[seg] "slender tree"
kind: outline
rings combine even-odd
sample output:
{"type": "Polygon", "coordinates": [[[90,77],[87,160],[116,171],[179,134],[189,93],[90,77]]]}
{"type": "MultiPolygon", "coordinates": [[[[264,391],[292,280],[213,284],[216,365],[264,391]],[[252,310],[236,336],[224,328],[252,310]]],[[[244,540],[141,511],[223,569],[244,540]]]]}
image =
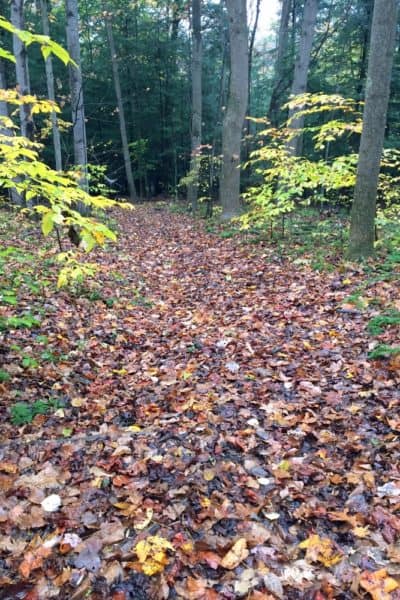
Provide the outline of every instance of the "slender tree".
{"type": "MultiPolygon", "coordinates": [[[[29,70],[27,53],[25,45],[18,36],[13,35],[13,51],[15,59],[15,64],[17,88],[21,95],[29,95],[30,91],[29,70]]],[[[34,125],[31,112],[31,106],[27,103],[20,105],[20,122],[21,134],[25,137],[32,139],[34,130],[34,125]]],[[[24,0],[12,0],[11,5],[11,21],[13,25],[19,29],[24,29],[24,0]]]]}
{"type": "MultiPolygon", "coordinates": [[[[51,116],[52,129],[55,163],[57,171],[62,171],[62,161],[61,140],[56,111],[52,111],[50,116],[51,116]]],[[[51,55],[46,58],[45,62],[46,78],[48,98],[55,103],[55,92],[53,68],[53,64],[51,55]]],[[[50,33],[48,9],[47,0],[40,0],[40,8],[43,34],[50,37],[50,33]]]]}
{"type": "MultiPolygon", "coordinates": [[[[305,0],[300,40],[296,59],[293,80],[291,90],[291,95],[294,96],[305,93],[307,89],[308,78],[312,46],[318,9],[318,0],[305,0]]],[[[296,117],[297,109],[292,109],[289,113],[289,119],[291,119],[290,128],[295,130],[304,128],[304,117],[296,117]]],[[[289,147],[290,153],[296,156],[301,155],[302,147],[302,135],[298,135],[290,142],[289,147]]]]}
{"type": "Polygon", "coordinates": [[[80,184],[83,189],[88,190],[87,159],[87,150],[85,116],[82,75],[81,70],[80,41],[79,38],[79,17],[77,0],[66,0],[66,11],[67,23],[66,27],[67,41],[67,49],[75,65],[69,65],[71,99],[73,134],[74,158],[75,165],[79,167],[81,171],[81,175],[80,184]]]}
{"type": "Polygon", "coordinates": [[[285,81],[286,71],[286,64],[289,42],[289,21],[291,5],[291,0],[282,0],[281,12],[274,70],[273,84],[270,102],[268,110],[268,116],[274,126],[278,126],[279,113],[285,81]]]}
{"type": "Polygon", "coordinates": [[[229,23],[230,71],[229,93],[227,106],[223,121],[222,142],[222,163],[220,187],[220,199],[222,206],[222,220],[228,220],[239,214],[241,209],[240,194],[240,158],[241,142],[244,120],[246,112],[248,97],[248,34],[246,0],[229,0],[227,4],[229,23]]]}
{"type": "Polygon", "coordinates": [[[355,190],[351,216],[349,257],[355,259],[371,256],[374,252],[376,200],[381,158],[384,139],[392,69],[396,37],[398,0],[375,0],[373,14],[367,76],[365,104],[363,118],[363,126],[360,144],[359,157],[355,190]]]}
{"type": "Polygon", "coordinates": [[[127,180],[130,200],[133,202],[137,201],[137,196],[134,181],[130,156],[124,108],[122,96],[118,64],[112,27],[111,14],[107,13],[105,19],[109,46],[110,50],[113,76],[115,93],[117,100],[120,131],[125,172],[127,180]]]}
{"type": "Polygon", "coordinates": [[[192,55],[191,59],[192,91],[191,141],[191,152],[190,179],[188,187],[188,200],[194,213],[197,210],[198,204],[198,193],[201,153],[202,111],[202,45],[201,22],[201,0],[192,0],[192,55]]]}

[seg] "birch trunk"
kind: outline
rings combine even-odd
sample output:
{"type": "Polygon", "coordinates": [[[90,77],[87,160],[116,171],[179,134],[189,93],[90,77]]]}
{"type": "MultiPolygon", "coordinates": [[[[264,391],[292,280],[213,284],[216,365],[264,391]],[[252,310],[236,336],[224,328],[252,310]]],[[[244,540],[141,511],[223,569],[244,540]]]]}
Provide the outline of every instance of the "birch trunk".
{"type": "Polygon", "coordinates": [[[279,29],[278,40],[274,70],[273,88],[272,90],[270,103],[268,111],[268,116],[271,121],[272,125],[277,126],[279,119],[279,113],[284,85],[286,61],[287,59],[289,43],[289,21],[291,4],[291,0],[282,0],[282,4],[279,29]]]}
{"type": "Polygon", "coordinates": [[[66,0],[66,10],[67,24],[66,28],[67,40],[67,48],[70,55],[77,66],[69,65],[73,133],[74,161],[76,166],[80,167],[81,173],[80,186],[88,192],[87,154],[86,133],[82,77],[81,68],[79,32],[79,18],[77,0],[66,0]]]}
{"type": "Polygon", "coordinates": [[[116,53],[113,33],[112,28],[111,16],[109,13],[106,17],[106,27],[111,57],[112,68],[115,92],[118,106],[118,113],[122,146],[124,164],[128,187],[130,200],[133,202],[137,201],[137,195],[135,187],[131,163],[129,151],[127,132],[124,108],[122,98],[121,87],[116,53]]]}
{"type": "Polygon", "coordinates": [[[366,94],[363,118],[363,127],[360,144],[359,157],[355,190],[351,216],[349,258],[356,259],[370,256],[374,253],[376,200],[377,190],[390,90],[391,77],[396,38],[398,4],[397,0],[375,0],[372,24],[366,88],[366,94]]]}
{"type": "MultiPolygon", "coordinates": [[[[13,53],[16,60],[15,66],[16,72],[16,79],[18,92],[22,95],[26,95],[30,94],[30,89],[28,63],[27,53],[25,44],[15,35],[13,35],[13,53]]],[[[19,110],[21,135],[30,139],[33,138],[34,125],[31,113],[31,106],[28,104],[22,104],[19,110]]],[[[12,0],[11,5],[11,21],[13,25],[19,29],[24,29],[24,0],[12,0]]]]}
{"type": "Polygon", "coordinates": [[[241,141],[248,97],[248,34],[246,0],[227,0],[229,24],[230,59],[230,78],[228,102],[223,122],[222,141],[222,163],[220,189],[220,199],[222,206],[222,219],[227,221],[241,212],[240,191],[240,159],[241,141]]]}
{"type": "MultiPolygon", "coordinates": [[[[56,111],[52,111],[51,117],[54,150],[56,170],[58,171],[62,171],[62,163],[61,140],[56,111]]],[[[48,98],[55,103],[55,94],[54,79],[52,58],[50,55],[45,61],[46,78],[48,98]]],[[[47,0],[40,0],[40,8],[43,34],[50,37],[50,33],[48,11],[47,0]]]]}
{"type": "Polygon", "coordinates": [[[202,45],[201,22],[201,0],[192,0],[192,55],[191,59],[192,87],[192,108],[191,131],[191,150],[190,181],[188,187],[188,201],[192,208],[193,213],[198,209],[198,198],[199,176],[201,156],[202,120],[202,45]]]}
{"type": "MultiPolygon", "coordinates": [[[[300,41],[295,65],[293,81],[291,89],[291,95],[295,96],[306,93],[307,89],[308,75],[317,14],[318,10],[318,0],[305,0],[303,18],[300,41]]],[[[289,111],[289,119],[292,119],[289,129],[300,130],[304,127],[304,117],[300,117],[296,118],[297,109],[289,111]]],[[[301,133],[289,143],[288,148],[292,155],[299,156],[302,151],[302,136],[301,133]]]]}

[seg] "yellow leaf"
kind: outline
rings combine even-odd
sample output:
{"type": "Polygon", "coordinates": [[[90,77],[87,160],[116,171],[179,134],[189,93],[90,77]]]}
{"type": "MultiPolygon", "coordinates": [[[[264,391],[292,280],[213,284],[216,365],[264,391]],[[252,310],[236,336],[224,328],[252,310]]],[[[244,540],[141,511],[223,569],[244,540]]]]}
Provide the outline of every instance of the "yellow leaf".
{"type": "Polygon", "coordinates": [[[203,508],[208,508],[211,504],[211,503],[210,499],[206,497],[202,497],[200,500],[200,503],[203,508]]]}
{"type": "Polygon", "coordinates": [[[343,556],[335,547],[333,542],[328,538],[321,538],[316,534],[311,536],[299,544],[300,549],[306,549],[306,557],[313,562],[321,562],[324,566],[329,567],[334,565],[342,560],[343,556]]]}
{"type": "Polygon", "coordinates": [[[141,427],[135,424],[133,425],[129,425],[131,426],[126,427],[126,430],[132,432],[137,432],[141,431],[141,427]]]}
{"type": "Polygon", "coordinates": [[[244,538],[240,538],[242,539],[237,540],[230,550],[228,552],[222,559],[220,565],[226,569],[235,569],[242,561],[246,559],[249,554],[247,547],[247,540],[244,538]]]}
{"type": "Polygon", "coordinates": [[[169,550],[174,551],[173,545],[167,540],[158,536],[150,536],[143,540],[142,540],[136,544],[135,549],[140,564],[142,568],[143,573],[150,576],[163,571],[169,560],[166,551],[169,550]]]}
{"type": "Polygon", "coordinates": [[[212,469],[205,469],[203,473],[203,476],[206,481],[212,481],[215,477],[215,471],[212,469]]]}

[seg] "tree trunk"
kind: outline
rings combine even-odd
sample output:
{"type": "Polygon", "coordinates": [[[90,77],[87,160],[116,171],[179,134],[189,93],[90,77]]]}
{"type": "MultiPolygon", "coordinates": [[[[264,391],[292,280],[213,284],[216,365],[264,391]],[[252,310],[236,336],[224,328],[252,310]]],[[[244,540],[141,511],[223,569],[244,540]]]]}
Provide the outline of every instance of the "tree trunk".
{"type": "Polygon", "coordinates": [[[126,177],[129,191],[129,195],[131,202],[137,201],[137,197],[130,158],[127,133],[125,115],[122,97],[120,80],[116,53],[113,33],[112,28],[111,16],[109,13],[106,17],[106,26],[111,58],[113,76],[115,92],[118,106],[118,113],[122,146],[123,157],[126,177]]]}
{"type": "MultiPolygon", "coordinates": [[[[26,48],[25,44],[15,35],[13,35],[13,51],[16,61],[15,65],[16,73],[16,79],[18,92],[22,95],[30,95],[30,90],[28,60],[26,48]]],[[[31,106],[28,104],[22,104],[19,109],[20,117],[20,121],[21,135],[29,139],[33,139],[34,125],[31,113],[31,106]]],[[[24,29],[24,0],[12,0],[11,5],[11,21],[13,25],[19,29],[24,29]]]]}
{"type": "Polygon", "coordinates": [[[67,44],[67,49],[76,66],[69,65],[70,83],[71,100],[73,131],[74,161],[81,171],[80,186],[88,192],[87,155],[86,134],[82,77],[81,68],[79,30],[79,20],[77,0],[66,0],[67,26],[66,24],[67,44]]]}
{"type": "Polygon", "coordinates": [[[268,118],[270,119],[273,126],[277,126],[279,119],[279,112],[284,85],[286,61],[288,52],[289,40],[289,21],[291,4],[291,0],[282,0],[282,5],[279,31],[276,58],[274,68],[274,73],[273,86],[270,103],[268,111],[268,118]]]}
{"type": "MultiPolygon", "coordinates": [[[[56,170],[58,171],[62,171],[62,157],[60,133],[58,125],[57,113],[52,110],[51,117],[52,129],[54,150],[56,170]]],[[[48,97],[51,101],[55,102],[55,94],[54,79],[52,58],[51,54],[45,61],[46,78],[48,97]]],[[[50,37],[49,21],[48,12],[47,0],[40,0],[40,8],[43,34],[50,37]]]]}
{"type": "Polygon", "coordinates": [[[190,176],[190,181],[188,185],[188,201],[192,208],[193,213],[198,209],[198,198],[199,176],[201,156],[202,120],[202,45],[201,22],[201,0],[192,0],[192,100],[191,139],[191,153],[190,176]]]}
{"type": "Polygon", "coordinates": [[[228,102],[223,122],[222,141],[222,163],[220,189],[220,199],[222,206],[222,219],[227,221],[241,212],[240,191],[240,153],[243,125],[246,112],[248,96],[248,34],[246,4],[246,0],[229,0],[227,3],[229,23],[230,59],[230,78],[228,102]]]}
{"type": "Polygon", "coordinates": [[[375,0],[372,24],[366,88],[366,95],[363,119],[363,126],[360,145],[356,184],[351,215],[349,257],[355,259],[371,256],[374,252],[376,199],[380,166],[385,130],[396,36],[398,1],[394,0],[375,0]]]}
{"type": "MultiPolygon", "coordinates": [[[[295,65],[293,81],[291,89],[291,95],[295,96],[306,93],[307,89],[308,76],[312,46],[318,9],[318,0],[305,0],[300,40],[295,65]]],[[[302,149],[302,137],[301,133],[288,143],[288,148],[291,154],[297,156],[301,155],[302,149]]],[[[304,127],[304,117],[300,117],[296,118],[297,109],[289,111],[289,119],[292,119],[289,129],[300,130],[304,127]]]]}

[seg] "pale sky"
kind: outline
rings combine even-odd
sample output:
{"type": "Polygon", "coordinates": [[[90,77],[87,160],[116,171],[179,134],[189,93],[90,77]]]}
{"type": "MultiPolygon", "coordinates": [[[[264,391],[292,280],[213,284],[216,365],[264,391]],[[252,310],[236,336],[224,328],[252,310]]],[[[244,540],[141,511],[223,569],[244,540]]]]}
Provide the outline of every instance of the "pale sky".
{"type": "MultiPolygon", "coordinates": [[[[258,28],[258,39],[265,37],[271,30],[271,26],[278,20],[280,4],[279,0],[261,0],[260,11],[259,23],[258,28]]],[[[255,0],[250,0],[249,12],[250,18],[250,25],[254,20],[254,12],[255,0]]]]}

